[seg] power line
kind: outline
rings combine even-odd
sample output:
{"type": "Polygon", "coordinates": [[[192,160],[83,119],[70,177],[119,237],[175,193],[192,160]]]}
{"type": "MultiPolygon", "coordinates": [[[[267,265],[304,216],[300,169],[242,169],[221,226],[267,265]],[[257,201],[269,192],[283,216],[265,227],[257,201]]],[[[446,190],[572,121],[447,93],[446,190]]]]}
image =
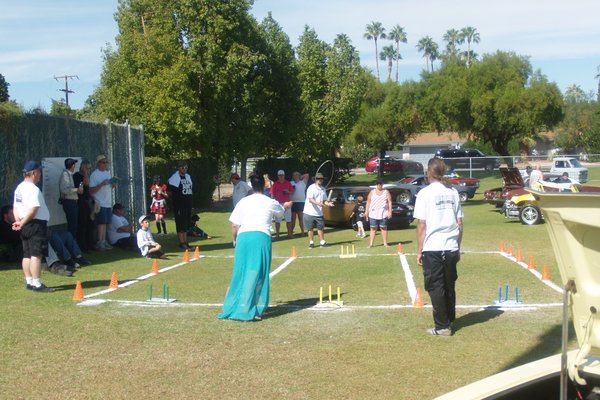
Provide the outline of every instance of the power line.
{"type": "Polygon", "coordinates": [[[65,84],[65,88],[63,89],[59,89],[59,91],[63,91],[65,94],[65,98],[66,104],[68,107],[69,103],[69,93],[74,93],[74,91],[70,90],[69,91],[68,83],[69,79],[72,79],[77,78],[79,81],[79,77],[76,75],[64,75],[62,76],[54,76],[55,80],[59,81],[59,79],[64,79],[65,84]]]}

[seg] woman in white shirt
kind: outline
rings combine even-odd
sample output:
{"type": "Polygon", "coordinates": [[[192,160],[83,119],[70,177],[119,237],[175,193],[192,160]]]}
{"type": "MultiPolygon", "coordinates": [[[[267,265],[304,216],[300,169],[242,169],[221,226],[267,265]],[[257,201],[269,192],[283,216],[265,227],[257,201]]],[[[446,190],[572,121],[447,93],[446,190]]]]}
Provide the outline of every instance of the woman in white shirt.
{"type": "Polygon", "coordinates": [[[229,319],[245,321],[261,320],[263,313],[267,310],[269,302],[269,276],[272,250],[270,228],[274,217],[282,217],[286,208],[291,208],[292,201],[282,204],[264,195],[265,180],[259,173],[250,177],[253,194],[246,196],[238,202],[229,219],[232,225],[233,244],[235,248],[234,266],[231,283],[224,301],[222,313],[217,316],[222,319],[229,319]]]}

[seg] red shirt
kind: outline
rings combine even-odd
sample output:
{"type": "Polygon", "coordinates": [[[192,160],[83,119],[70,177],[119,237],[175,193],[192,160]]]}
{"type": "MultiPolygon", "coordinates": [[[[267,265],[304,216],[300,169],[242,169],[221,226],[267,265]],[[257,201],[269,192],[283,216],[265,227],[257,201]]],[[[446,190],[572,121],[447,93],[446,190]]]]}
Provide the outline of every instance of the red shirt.
{"type": "Polygon", "coordinates": [[[289,181],[285,180],[282,182],[278,180],[273,183],[270,191],[271,197],[275,199],[280,203],[282,203],[290,201],[291,193],[294,192],[294,188],[289,181]]]}

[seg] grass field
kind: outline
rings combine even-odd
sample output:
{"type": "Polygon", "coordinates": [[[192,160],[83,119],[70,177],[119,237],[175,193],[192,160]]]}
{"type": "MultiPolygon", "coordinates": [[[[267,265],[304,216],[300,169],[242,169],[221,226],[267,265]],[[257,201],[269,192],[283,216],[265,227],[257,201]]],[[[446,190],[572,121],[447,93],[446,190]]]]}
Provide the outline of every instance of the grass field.
{"type": "MultiPolygon", "coordinates": [[[[525,257],[534,256],[539,271],[546,264],[553,282],[561,284],[545,225],[529,226],[506,220],[481,199],[483,190],[501,185],[497,176],[484,177],[474,200],[465,204],[465,233],[457,287],[458,317],[455,323],[456,333],[452,338],[428,337],[424,331],[433,325],[428,295],[424,292],[425,308],[411,308],[411,296],[401,261],[395,250],[401,242],[415,286],[423,288],[422,275],[415,258],[415,228],[390,231],[391,248],[383,248],[379,236],[375,248],[367,248],[367,239],[357,239],[351,230],[327,229],[326,237],[331,247],[308,249],[306,237],[274,241],[272,271],[288,260],[294,245],[299,256],[272,278],[270,311],[264,320],[255,324],[216,319],[230,278],[233,259],[228,212],[217,208],[201,213],[200,226],[215,238],[196,242],[202,258],[106,294],[92,296],[107,288],[113,271],[121,284],[149,273],[152,262],[118,249],[89,255],[93,263],[70,278],[44,273],[44,282],[58,290],[50,295],[26,291],[19,266],[5,266],[0,271],[2,322],[0,326],[0,385],[3,399],[129,398],[194,399],[313,399],[317,398],[382,399],[429,399],[477,379],[560,351],[561,309],[552,305],[561,302],[561,295],[518,264],[497,253],[501,239],[525,257]],[[520,310],[485,307],[497,300],[499,288],[509,284],[511,301],[518,286],[522,305],[533,305],[520,310]],[[321,286],[327,296],[328,286],[340,287],[344,307],[315,310],[321,286]],[[76,279],[82,282],[85,294],[95,300],[107,300],[101,304],[84,306],[72,300],[76,279]],[[178,300],[166,306],[146,303],[151,283],[156,297],[161,296],[164,283],[169,286],[169,296],[178,300]],[[357,258],[339,259],[340,246],[355,247],[357,258]]],[[[160,238],[171,259],[158,261],[161,269],[181,262],[183,253],[176,249],[175,235],[160,238]]],[[[592,169],[590,184],[600,185],[600,169],[592,169]]],[[[373,175],[356,176],[351,183],[373,181],[373,175]]]]}

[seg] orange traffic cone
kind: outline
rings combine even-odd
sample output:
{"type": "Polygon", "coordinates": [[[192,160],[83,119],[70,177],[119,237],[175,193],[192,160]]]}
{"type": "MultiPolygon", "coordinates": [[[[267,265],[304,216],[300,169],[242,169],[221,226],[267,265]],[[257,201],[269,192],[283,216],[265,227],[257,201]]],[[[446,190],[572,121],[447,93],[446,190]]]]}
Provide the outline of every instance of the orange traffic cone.
{"type": "Polygon", "coordinates": [[[402,254],[403,252],[403,247],[401,243],[398,243],[397,248],[397,254],[402,254]]]}
{"type": "Polygon", "coordinates": [[[111,276],[111,278],[109,286],[110,289],[117,289],[119,284],[118,283],[117,275],[116,272],[113,272],[111,276]]]}
{"type": "Polygon", "coordinates": [[[157,259],[154,259],[152,265],[150,273],[155,275],[159,274],[158,266],[158,262],[157,259]]]}
{"type": "Polygon", "coordinates": [[[423,300],[421,288],[417,288],[415,300],[413,306],[416,308],[423,308],[424,306],[424,302],[423,300]]]}
{"type": "Polygon", "coordinates": [[[511,246],[510,244],[509,249],[509,254],[510,256],[514,256],[512,244],[511,246]]]}
{"type": "Polygon", "coordinates": [[[295,246],[292,246],[291,253],[291,257],[295,258],[297,257],[297,253],[296,248],[295,246]]]}
{"type": "Polygon", "coordinates": [[[199,246],[196,246],[195,248],[194,255],[194,259],[199,259],[200,253],[199,246]]]}
{"type": "Polygon", "coordinates": [[[81,301],[84,299],[84,295],[81,283],[80,281],[77,281],[73,297],[74,302],[75,301],[81,301]]]}
{"type": "Polygon", "coordinates": [[[528,265],[528,269],[536,269],[535,264],[534,258],[535,257],[531,256],[530,255],[528,265]]]}
{"type": "Polygon", "coordinates": [[[184,253],[183,260],[183,262],[189,262],[190,260],[189,250],[187,248],[184,253]]]}
{"type": "Polygon", "coordinates": [[[505,251],[505,244],[503,240],[501,241],[500,242],[500,248],[499,246],[500,252],[504,253],[505,251]]]}
{"type": "Polygon", "coordinates": [[[550,280],[550,275],[548,269],[546,265],[544,265],[542,271],[542,280],[550,280]]]}
{"type": "Polygon", "coordinates": [[[522,262],[523,260],[522,252],[520,248],[519,250],[518,248],[517,257],[516,261],[518,262],[522,262]]]}

